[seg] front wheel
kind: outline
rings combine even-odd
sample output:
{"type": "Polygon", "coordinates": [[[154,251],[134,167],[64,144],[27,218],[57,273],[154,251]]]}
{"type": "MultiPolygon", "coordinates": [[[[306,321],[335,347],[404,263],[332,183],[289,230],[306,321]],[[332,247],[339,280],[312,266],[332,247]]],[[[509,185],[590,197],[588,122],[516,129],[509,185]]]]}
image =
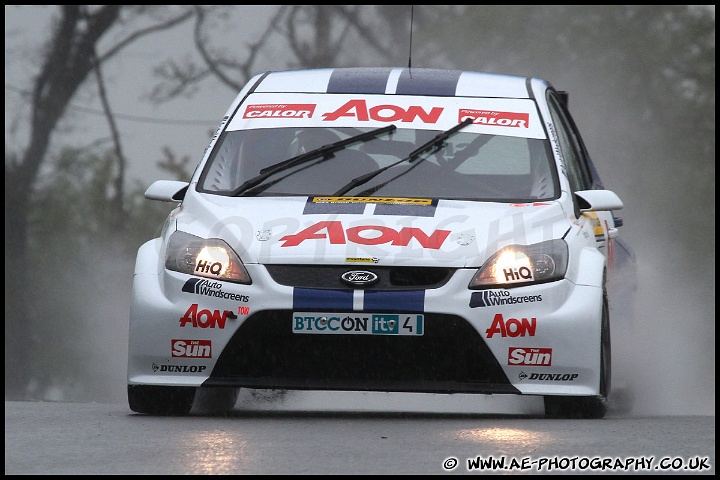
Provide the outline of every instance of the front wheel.
{"type": "Polygon", "coordinates": [[[580,397],[566,396],[545,396],[544,400],[545,416],[549,418],[580,419],[596,419],[603,418],[607,411],[607,400],[601,396],[584,396],[580,397]]]}
{"type": "Polygon", "coordinates": [[[193,405],[197,389],[196,387],[171,387],[139,385],[128,385],[128,401],[130,409],[135,412],[152,415],[173,416],[184,416],[189,414],[193,405]]]}
{"type": "Polygon", "coordinates": [[[611,381],[611,344],[608,301],[606,293],[603,297],[601,333],[600,380],[599,390],[600,394],[596,396],[584,396],[580,397],[566,396],[544,396],[545,416],[551,418],[599,419],[604,417],[608,409],[608,397],[610,393],[611,381]]]}

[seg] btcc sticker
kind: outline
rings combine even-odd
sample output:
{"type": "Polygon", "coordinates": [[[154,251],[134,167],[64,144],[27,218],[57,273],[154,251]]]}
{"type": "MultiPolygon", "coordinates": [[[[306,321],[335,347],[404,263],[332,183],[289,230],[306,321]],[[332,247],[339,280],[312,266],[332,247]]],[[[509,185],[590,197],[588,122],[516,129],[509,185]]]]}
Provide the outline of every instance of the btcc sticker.
{"type": "Polygon", "coordinates": [[[516,337],[535,336],[537,322],[535,317],[518,319],[512,318],[505,320],[501,314],[496,314],[491,325],[486,331],[486,335],[488,340],[497,334],[504,338],[507,337],[515,338],[516,337]]]}
{"type": "Polygon", "coordinates": [[[182,292],[191,293],[224,299],[232,300],[245,303],[249,302],[249,296],[222,291],[223,285],[219,282],[205,279],[191,278],[186,281],[182,288],[182,292]]]}
{"type": "Polygon", "coordinates": [[[171,339],[171,351],[172,357],[179,358],[212,358],[211,345],[211,340],[198,340],[176,339],[171,339]]]}
{"type": "Polygon", "coordinates": [[[509,291],[505,290],[483,290],[485,291],[472,292],[469,306],[472,308],[483,307],[507,305],[512,305],[526,303],[542,302],[542,295],[525,295],[517,296],[511,295],[509,291]]]}
{"type": "Polygon", "coordinates": [[[292,329],[293,333],[302,334],[349,334],[422,336],[424,332],[424,316],[420,314],[389,314],[375,313],[371,314],[359,313],[334,313],[294,312],[292,329]]]}
{"type": "Polygon", "coordinates": [[[552,366],[552,348],[528,348],[510,347],[508,350],[508,365],[515,366],[552,366]]]}

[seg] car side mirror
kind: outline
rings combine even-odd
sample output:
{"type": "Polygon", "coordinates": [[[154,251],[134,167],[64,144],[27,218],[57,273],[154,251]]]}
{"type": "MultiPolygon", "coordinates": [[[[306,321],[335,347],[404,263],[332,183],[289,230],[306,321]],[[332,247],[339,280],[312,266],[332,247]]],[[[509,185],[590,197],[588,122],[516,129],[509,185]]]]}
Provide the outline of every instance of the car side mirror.
{"type": "Polygon", "coordinates": [[[168,202],[179,202],[183,200],[189,186],[188,182],[168,180],[158,180],[151,184],[144,194],[145,198],[152,200],[156,200],[168,202]]]}
{"type": "Polygon", "coordinates": [[[591,211],[618,210],[623,208],[623,204],[619,197],[613,192],[609,190],[584,190],[575,192],[578,202],[579,208],[581,212],[591,211]]]}

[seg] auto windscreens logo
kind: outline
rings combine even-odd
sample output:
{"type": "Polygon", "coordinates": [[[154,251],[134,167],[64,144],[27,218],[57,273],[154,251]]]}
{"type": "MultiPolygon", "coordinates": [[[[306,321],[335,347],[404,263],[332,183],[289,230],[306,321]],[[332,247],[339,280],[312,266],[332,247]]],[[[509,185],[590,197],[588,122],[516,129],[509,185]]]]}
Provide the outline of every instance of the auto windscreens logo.
{"type": "Polygon", "coordinates": [[[472,293],[469,306],[472,308],[493,306],[512,305],[526,303],[542,302],[542,298],[541,295],[523,295],[515,296],[511,295],[509,291],[505,290],[485,290],[481,291],[475,292],[472,293]]]}
{"type": "Polygon", "coordinates": [[[240,302],[249,302],[249,296],[223,291],[221,283],[216,281],[198,278],[191,278],[186,281],[182,288],[183,292],[237,301],[240,302]]]}

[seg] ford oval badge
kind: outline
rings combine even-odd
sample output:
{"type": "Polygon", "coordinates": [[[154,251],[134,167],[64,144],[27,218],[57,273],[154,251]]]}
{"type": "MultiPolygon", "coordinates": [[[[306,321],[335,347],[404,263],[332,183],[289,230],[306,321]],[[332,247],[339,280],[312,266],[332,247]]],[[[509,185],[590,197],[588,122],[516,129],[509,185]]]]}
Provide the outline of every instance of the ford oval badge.
{"type": "Polygon", "coordinates": [[[341,276],[342,281],[347,284],[351,286],[360,287],[365,287],[370,286],[376,283],[379,279],[375,273],[368,271],[353,270],[344,273],[341,276]]]}

